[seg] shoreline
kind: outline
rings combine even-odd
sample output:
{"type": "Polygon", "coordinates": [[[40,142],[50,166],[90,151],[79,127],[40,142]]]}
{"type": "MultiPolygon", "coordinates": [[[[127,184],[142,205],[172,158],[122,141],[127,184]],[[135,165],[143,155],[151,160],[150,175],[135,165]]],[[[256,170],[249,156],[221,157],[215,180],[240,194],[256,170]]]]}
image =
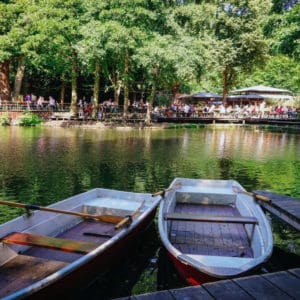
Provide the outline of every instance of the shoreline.
{"type": "Polygon", "coordinates": [[[197,129],[210,127],[213,128],[245,127],[249,128],[251,127],[278,130],[282,131],[283,130],[300,133],[300,127],[299,123],[293,124],[283,122],[269,123],[243,123],[231,122],[226,123],[222,122],[203,123],[181,122],[183,123],[175,122],[152,122],[151,125],[147,125],[143,122],[108,122],[89,120],[49,120],[40,124],[40,126],[45,127],[77,128],[94,129],[106,129],[129,130],[133,129],[144,130],[182,129],[197,129]]]}

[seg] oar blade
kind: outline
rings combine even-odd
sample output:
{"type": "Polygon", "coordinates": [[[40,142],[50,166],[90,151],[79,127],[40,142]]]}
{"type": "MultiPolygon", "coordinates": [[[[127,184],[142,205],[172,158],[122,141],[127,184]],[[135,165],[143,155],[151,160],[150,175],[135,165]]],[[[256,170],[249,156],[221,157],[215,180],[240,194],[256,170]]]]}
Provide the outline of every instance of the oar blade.
{"type": "Polygon", "coordinates": [[[117,224],[125,218],[121,216],[109,215],[95,215],[94,218],[96,220],[108,223],[117,224]]]}

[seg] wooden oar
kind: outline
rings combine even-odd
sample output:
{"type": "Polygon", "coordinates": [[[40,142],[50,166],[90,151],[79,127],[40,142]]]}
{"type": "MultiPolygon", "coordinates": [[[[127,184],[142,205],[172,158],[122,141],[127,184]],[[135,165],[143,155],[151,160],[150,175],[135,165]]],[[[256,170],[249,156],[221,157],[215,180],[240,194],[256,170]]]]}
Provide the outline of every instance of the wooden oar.
{"type": "Polygon", "coordinates": [[[266,202],[270,202],[273,201],[269,198],[265,196],[256,194],[257,193],[249,192],[245,191],[240,188],[236,186],[233,186],[233,191],[237,193],[241,193],[251,196],[256,200],[258,200],[266,202]]]}
{"type": "Polygon", "coordinates": [[[133,219],[133,217],[139,213],[141,209],[144,205],[145,203],[145,199],[138,208],[129,215],[124,217],[116,226],[115,224],[115,228],[116,230],[124,226],[128,226],[127,227],[132,223],[133,219]]]}
{"type": "Polygon", "coordinates": [[[55,213],[67,214],[81,217],[83,218],[96,220],[105,222],[110,223],[116,224],[122,220],[123,220],[123,217],[119,216],[107,215],[93,215],[79,212],[62,210],[46,207],[39,206],[35,205],[19,203],[15,202],[9,201],[0,200],[0,204],[3,205],[18,207],[24,208],[27,210],[38,210],[55,213]]]}
{"type": "Polygon", "coordinates": [[[170,191],[171,190],[179,188],[181,185],[181,183],[179,183],[175,185],[174,186],[158,192],[152,194],[152,197],[158,196],[162,196],[160,197],[164,198],[166,192],[170,191]]]}

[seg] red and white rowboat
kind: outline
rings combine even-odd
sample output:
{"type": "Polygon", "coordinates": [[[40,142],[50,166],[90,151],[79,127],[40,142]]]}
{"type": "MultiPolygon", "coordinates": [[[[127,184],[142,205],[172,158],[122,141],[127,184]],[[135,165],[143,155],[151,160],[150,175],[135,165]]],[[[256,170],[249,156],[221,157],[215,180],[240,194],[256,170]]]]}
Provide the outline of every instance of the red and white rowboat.
{"type": "Polygon", "coordinates": [[[271,227],[265,215],[257,202],[238,182],[231,180],[209,180],[176,178],[166,191],[165,196],[160,205],[158,221],[160,238],[169,255],[180,275],[191,285],[198,285],[206,282],[245,275],[268,260],[271,255],[273,247],[273,241],[271,227]]]}

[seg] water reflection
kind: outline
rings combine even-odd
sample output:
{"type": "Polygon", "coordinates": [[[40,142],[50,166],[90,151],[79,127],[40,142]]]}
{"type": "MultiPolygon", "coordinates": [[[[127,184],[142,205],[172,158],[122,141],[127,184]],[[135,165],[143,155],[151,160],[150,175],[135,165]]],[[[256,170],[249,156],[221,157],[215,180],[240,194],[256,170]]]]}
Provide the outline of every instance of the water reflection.
{"type": "MultiPolygon", "coordinates": [[[[281,132],[272,132],[256,128],[232,127],[221,126],[195,129],[136,130],[49,128],[38,128],[0,127],[0,198],[12,199],[22,202],[46,205],[92,188],[99,187],[140,192],[155,192],[167,187],[175,177],[227,179],[236,179],[249,191],[263,189],[300,198],[300,135],[281,132]]],[[[282,229],[274,228],[275,243],[281,247],[290,248],[292,252],[300,253],[299,247],[300,241],[295,232],[288,231],[282,236],[282,229]]],[[[22,213],[20,209],[0,207],[0,222],[6,221],[22,213]]]]}
{"type": "Polygon", "coordinates": [[[260,130],[246,129],[241,127],[188,130],[98,130],[47,128],[1,128],[0,160],[1,170],[1,193],[7,197],[14,197],[22,201],[26,200],[49,203],[96,186],[150,192],[166,187],[174,177],[234,178],[250,189],[266,189],[299,197],[299,168],[300,138],[297,134],[275,133],[260,130]]]}

